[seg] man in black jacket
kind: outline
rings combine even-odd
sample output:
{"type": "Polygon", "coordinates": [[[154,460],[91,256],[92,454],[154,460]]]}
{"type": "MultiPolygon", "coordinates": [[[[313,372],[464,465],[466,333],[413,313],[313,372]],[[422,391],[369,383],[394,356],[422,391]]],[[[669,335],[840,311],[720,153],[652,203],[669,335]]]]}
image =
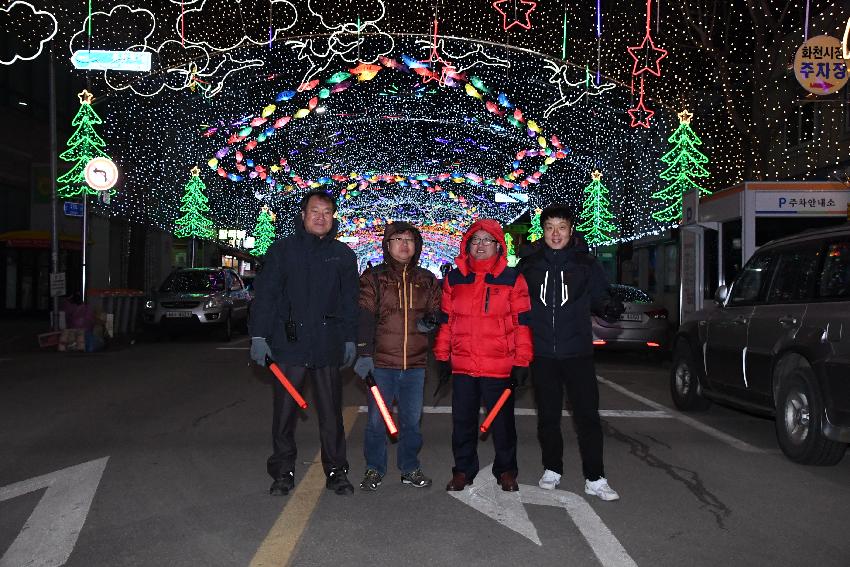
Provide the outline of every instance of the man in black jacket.
{"type": "MultiPolygon", "coordinates": [[[[312,191],[302,199],[300,216],[295,219],[295,233],[275,243],[267,251],[264,268],[255,281],[256,296],[251,309],[250,330],[252,338],[250,356],[257,364],[265,366],[267,356],[274,360],[297,389],[302,387],[307,376],[311,378],[319,422],[322,466],[327,477],[326,487],[341,495],[353,493],[353,487],[347,478],[348,466],[342,415],[342,386],[338,366],[350,366],[355,360],[358,307],[358,278],[355,255],[349,247],[335,239],[338,223],[333,217],[337,207],[335,201],[323,191],[312,191]]],[[[269,490],[272,495],[286,495],[294,487],[296,403],[276,380],[274,384],[273,453],[267,461],[267,470],[274,480],[269,490]]]]}
{"type": "Polygon", "coordinates": [[[593,358],[591,312],[610,319],[616,319],[622,311],[622,305],[611,297],[605,273],[582,239],[574,235],[574,214],[568,206],[557,204],[543,209],[540,219],[544,242],[530,255],[523,258],[518,267],[527,282],[532,305],[532,324],[534,358],[531,367],[538,413],[538,438],[541,445],[544,473],[539,482],[540,488],[553,489],[559,484],[563,469],[563,442],[560,425],[565,391],[571,403],[585,478],[585,492],[605,500],[616,500],[620,497],[608,484],[604,475],[603,458],[603,437],[598,410],[599,396],[593,358]]]}

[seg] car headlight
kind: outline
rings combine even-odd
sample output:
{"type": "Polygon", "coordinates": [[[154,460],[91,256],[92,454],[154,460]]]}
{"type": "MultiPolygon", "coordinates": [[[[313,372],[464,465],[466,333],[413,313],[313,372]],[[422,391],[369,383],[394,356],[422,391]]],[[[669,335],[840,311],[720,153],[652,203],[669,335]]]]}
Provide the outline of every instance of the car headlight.
{"type": "Polygon", "coordinates": [[[145,309],[154,309],[155,307],[155,302],[152,300],[146,300],[144,306],[145,309]]]}
{"type": "Polygon", "coordinates": [[[206,310],[219,308],[223,304],[219,298],[213,297],[206,301],[203,307],[206,310]]]}

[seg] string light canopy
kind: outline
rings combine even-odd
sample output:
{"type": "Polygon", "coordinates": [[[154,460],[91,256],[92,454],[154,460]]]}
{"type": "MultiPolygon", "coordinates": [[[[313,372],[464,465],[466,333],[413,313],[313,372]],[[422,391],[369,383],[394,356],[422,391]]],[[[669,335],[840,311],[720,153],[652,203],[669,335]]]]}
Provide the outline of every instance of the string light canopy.
{"type": "Polygon", "coordinates": [[[603,170],[620,241],[660,232],[670,225],[653,217],[660,203],[648,197],[665,185],[660,158],[669,148],[665,138],[678,126],[677,112],[686,105],[698,117],[704,152],[712,157],[705,186],[711,192],[745,179],[783,177],[793,166],[799,179],[822,174],[821,152],[792,141],[791,130],[840,131],[841,112],[799,104],[794,78],[778,75],[727,77],[725,69],[783,67],[764,64],[793,52],[806,24],[810,34],[829,33],[840,38],[845,22],[833,22],[828,0],[812,0],[808,22],[800,5],[792,5],[779,24],[779,39],[790,33],[790,41],[764,45],[770,21],[731,4],[722,6],[724,28],[704,37],[709,43],[731,38],[722,50],[693,49],[703,24],[682,0],[647,5],[610,4],[604,11],[585,2],[539,3],[529,13],[533,34],[517,25],[507,29],[490,3],[398,0],[388,4],[373,0],[318,4],[312,0],[234,2],[174,1],[148,8],[155,22],[139,9],[102,8],[89,19],[85,3],[49,3],[13,16],[27,25],[3,29],[32,29],[33,38],[11,37],[0,60],[22,65],[52,32],[47,12],[60,24],[53,41],[102,49],[151,51],[155,68],[147,75],[111,71],[89,74],[97,112],[105,119],[100,133],[126,178],[109,205],[112,213],[173,231],[187,168],[201,163],[214,226],[252,230],[258,208],[266,204],[280,215],[279,235],[290,232],[299,196],[317,183],[339,200],[355,231],[368,230],[396,214],[375,209],[370,195],[410,204],[409,220],[442,223],[428,212],[435,209],[463,224],[485,215],[508,222],[523,212],[563,200],[580,211],[588,171],[603,170]],[[650,30],[655,47],[664,45],[663,73],[640,87],[631,82],[636,63],[626,48],[640,46],[650,30]],[[544,149],[528,131],[529,119],[539,127],[549,150],[557,138],[566,156],[546,165],[550,155],[517,154],[544,149]],[[291,119],[261,143],[258,137],[288,115],[291,119]],[[231,147],[212,171],[209,161],[225,146],[231,147]],[[253,130],[236,144],[227,140],[249,125],[253,130]],[[774,146],[765,152],[764,128],[774,146]],[[202,11],[203,30],[191,22],[202,11]],[[749,113],[755,103],[769,112],[749,113]],[[525,188],[492,183],[502,179],[525,188]],[[271,121],[251,127],[257,117],[271,121]]]}

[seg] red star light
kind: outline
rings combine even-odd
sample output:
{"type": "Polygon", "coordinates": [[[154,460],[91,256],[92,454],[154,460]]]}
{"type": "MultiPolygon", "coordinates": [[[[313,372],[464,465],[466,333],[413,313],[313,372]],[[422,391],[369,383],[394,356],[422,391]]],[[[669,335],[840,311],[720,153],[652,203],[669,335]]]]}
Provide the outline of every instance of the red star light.
{"type": "Polygon", "coordinates": [[[637,76],[647,71],[656,76],[660,76],[660,61],[666,57],[668,53],[664,48],[656,47],[648,30],[647,33],[640,45],[635,47],[628,47],[627,50],[634,60],[632,75],[637,76]],[[646,62],[639,68],[641,61],[646,62]],[[654,62],[650,64],[650,59],[654,62]]]}
{"type": "Polygon", "coordinates": [[[537,2],[530,0],[519,0],[519,4],[524,6],[515,10],[515,14],[524,16],[524,23],[519,19],[515,19],[508,24],[508,15],[502,6],[510,2],[516,7],[517,3],[516,0],[496,0],[492,5],[494,9],[502,15],[503,19],[503,28],[506,32],[515,25],[523,28],[527,30],[531,29],[530,14],[537,8],[537,2]]]}
{"type": "Polygon", "coordinates": [[[650,128],[649,121],[654,114],[654,111],[647,108],[644,103],[642,97],[641,99],[636,107],[632,108],[627,111],[631,118],[631,127],[637,127],[650,128]]]}

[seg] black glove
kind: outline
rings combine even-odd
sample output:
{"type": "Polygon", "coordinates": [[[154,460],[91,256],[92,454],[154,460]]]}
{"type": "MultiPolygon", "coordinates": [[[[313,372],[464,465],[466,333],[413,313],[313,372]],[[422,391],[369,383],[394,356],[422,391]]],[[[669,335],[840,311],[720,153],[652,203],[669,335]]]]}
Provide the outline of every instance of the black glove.
{"type": "Polygon", "coordinates": [[[446,383],[451,379],[452,371],[451,363],[448,361],[438,361],[439,365],[439,380],[441,384],[446,383]]]}
{"type": "Polygon", "coordinates": [[[421,319],[417,320],[416,323],[417,330],[421,333],[429,333],[435,331],[438,325],[437,320],[436,314],[429,313],[424,315],[421,319]]]}
{"type": "Polygon", "coordinates": [[[519,386],[525,386],[529,375],[529,368],[520,366],[513,366],[511,371],[510,378],[510,385],[512,389],[516,389],[519,386]]]}

